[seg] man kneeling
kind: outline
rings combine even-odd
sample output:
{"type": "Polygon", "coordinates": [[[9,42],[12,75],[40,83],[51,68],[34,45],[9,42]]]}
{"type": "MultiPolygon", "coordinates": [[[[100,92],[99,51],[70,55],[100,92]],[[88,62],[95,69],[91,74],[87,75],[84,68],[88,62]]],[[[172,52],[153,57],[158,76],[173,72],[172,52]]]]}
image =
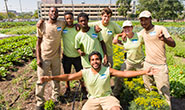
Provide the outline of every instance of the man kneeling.
{"type": "Polygon", "coordinates": [[[110,82],[110,76],[123,77],[134,77],[140,75],[146,75],[144,74],[151,75],[157,73],[158,69],[150,68],[148,70],[138,71],[119,71],[112,68],[103,66],[101,60],[102,62],[102,57],[100,53],[96,51],[94,51],[89,55],[89,59],[91,66],[92,67],[88,69],[84,69],[76,73],[72,74],[66,74],[55,76],[45,76],[41,77],[41,83],[45,83],[44,82],[53,80],[60,81],[78,80],[82,78],[83,78],[88,91],[88,99],[86,103],[84,105],[82,109],[83,110],[120,110],[121,106],[119,100],[115,98],[117,97],[112,96],[112,92],[110,82]]]}

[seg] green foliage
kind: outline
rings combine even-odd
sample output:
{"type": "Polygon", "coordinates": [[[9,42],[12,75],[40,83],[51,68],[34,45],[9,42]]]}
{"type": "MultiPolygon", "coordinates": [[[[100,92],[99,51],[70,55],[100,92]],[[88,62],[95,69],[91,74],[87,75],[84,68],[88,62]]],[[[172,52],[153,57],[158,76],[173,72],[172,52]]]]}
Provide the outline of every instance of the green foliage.
{"type": "Polygon", "coordinates": [[[30,64],[31,68],[36,71],[37,69],[37,60],[35,59],[34,58],[30,64]]]}
{"type": "Polygon", "coordinates": [[[19,18],[27,19],[31,19],[33,14],[32,12],[25,12],[21,13],[18,17],[19,18]]]}
{"type": "Polygon", "coordinates": [[[24,34],[35,34],[36,32],[36,26],[22,26],[18,27],[14,27],[6,29],[0,30],[0,33],[7,34],[19,34],[17,35],[24,34]]]}
{"type": "Polygon", "coordinates": [[[20,65],[25,61],[29,61],[28,60],[33,58],[34,56],[33,51],[35,50],[36,38],[37,37],[29,36],[21,36],[16,37],[12,37],[7,39],[3,39],[0,43],[0,70],[1,76],[5,77],[7,73],[10,73],[7,71],[14,69],[14,66],[17,65],[19,66],[20,65]],[[12,42],[11,40],[12,38],[12,42]]]}
{"type": "Polygon", "coordinates": [[[20,26],[24,26],[35,25],[37,23],[35,22],[4,22],[0,23],[0,28],[4,28],[2,29],[7,28],[16,27],[20,26]]]}
{"type": "Polygon", "coordinates": [[[178,16],[179,13],[180,15],[183,10],[183,4],[178,0],[152,0],[148,1],[144,0],[140,0],[138,1],[139,5],[138,3],[137,8],[139,11],[139,13],[144,10],[148,10],[148,11],[152,12],[152,17],[159,20],[160,19],[171,19],[175,20],[178,16]]]}
{"type": "Polygon", "coordinates": [[[45,110],[54,110],[55,105],[53,101],[51,100],[49,100],[45,102],[44,107],[45,110]]]}
{"type": "Polygon", "coordinates": [[[38,10],[35,10],[34,14],[33,14],[32,18],[38,18],[38,10]]]}
{"type": "Polygon", "coordinates": [[[117,0],[116,5],[118,5],[119,6],[117,10],[119,14],[120,15],[124,15],[122,16],[127,17],[127,12],[132,10],[130,10],[131,6],[131,1],[133,0],[117,0]]]}
{"type": "Polygon", "coordinates": [[[0,20],[3,20],[5,17],[4,13],[0,13],[0,20]]]}
{"type": "Polygon", "coordinates": [[[180,98],[181,97],[185,95],[185,64],[183,65],[170,65],[169,68],[170,86],[170,88],[171,94],[172,96],[180,98]]]}

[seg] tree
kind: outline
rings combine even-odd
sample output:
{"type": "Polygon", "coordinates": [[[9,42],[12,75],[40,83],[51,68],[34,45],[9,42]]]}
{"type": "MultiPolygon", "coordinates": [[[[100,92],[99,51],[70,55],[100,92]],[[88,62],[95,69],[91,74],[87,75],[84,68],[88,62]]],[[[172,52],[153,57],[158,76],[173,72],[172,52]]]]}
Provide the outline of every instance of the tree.
{"type": "Polygon", "coordinates": [[[21,13],[18,17],[19,18],[27,19],[31,19],[32,15],[32,12],[25,12],[21,13]]]}
{"type": "Polygon", "coordinates": [[[3,13],[0,13],[0,20],[3,20],[5,17],[3,13]]]}
{"type": "Polygon", "coordinates": [[[117,10],[120,16],[121,15],[123,15],[126,19],[127,16],[127,12],[132,10],[130,9],[131,7],[131,1],[133,0],[119,0],[116,2],[116,6],[117,4],[119,6],[117,10]]]}
{"type": "Polygon", "coordinates": [[[180,1],[176,0],[164,0],[161,4],[160,12],[158,13],[160,13],[164,16],[161,17],[164,19],[171,19],[176,20],[174,19],[178,18],[178,14],[182,14],[183,8],[183,6],[180,1]]]}
{"type": "Polygon", "coordinates": [[[178,0],[147,0],[149,1],[144,0],[140,0],[138,1],[139,3],[137,6],[137,10],[138,8],[139,13],[144,10],[148,10],[148,11],[152,12],[152,17],[158,20],[159,22],[159,19],[171,19],[176,20],[174,19],[178,18],[178,14],[182,13],[183,9],[183,7],[182,3],[178,0]]]}
{"type": "Polygon", "coordinates": [[[35,10],[34,14],[33,14],[32,18],[38,18],[38,10],[35,10]]]}

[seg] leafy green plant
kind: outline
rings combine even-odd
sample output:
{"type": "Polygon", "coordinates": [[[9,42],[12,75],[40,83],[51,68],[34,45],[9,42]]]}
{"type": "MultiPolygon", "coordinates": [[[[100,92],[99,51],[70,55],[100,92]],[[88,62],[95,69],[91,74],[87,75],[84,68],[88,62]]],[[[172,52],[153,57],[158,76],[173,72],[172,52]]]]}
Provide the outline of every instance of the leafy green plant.
{"type": "Polygon", "coordinates": [[[30,67],[34,70],[36,71],[37,69],[37,60],[35,59],[34,58],[30,64],[30,67]]]}
{"type": "Polygon", "coordinates": [[[45,110],[54,110],[55,105],[53,101],[51,100],[49,100],[45,102],[44,107],[45,110]]]}

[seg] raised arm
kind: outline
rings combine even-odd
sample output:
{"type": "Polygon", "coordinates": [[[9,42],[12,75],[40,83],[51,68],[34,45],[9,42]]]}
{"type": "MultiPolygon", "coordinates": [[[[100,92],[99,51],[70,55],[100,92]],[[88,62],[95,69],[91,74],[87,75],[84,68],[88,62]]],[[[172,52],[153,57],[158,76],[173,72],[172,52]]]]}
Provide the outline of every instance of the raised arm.
{"type": "Polygon", "coordinates": [[[53,80],[60,81],[67,81],[74,80],[78,80],[82,78],[82,71],[79,71],[79,72],[71,74],[64,74],[56,76],[41,76],[40,81],[41,79],[41,83],[42,83],[53,80]]]}
{"type": "Polygon", "coordinates": [[[161,29],[161,32],[159,36],[159,38],[160,40],[165,42],[168,46],[173,47],[177,46],[176,45],[176,44],[172,37],[171,38],[166,28],[165,27],[162,31],[161,29]],[[168,36],[170,37],[165,37],[168,36]]]}
{"type": "Polygon", "coordinates": [[[104,40],[100,41],[102,49],[103,49],[104,56],[103,61],[104,59],[104,64],[105,66],[108,62],[108,58],[106,46],[104,41],[102,41],[104,40]]]}
{"type": "Polygon", "coordinates": [[[152,67],[146,70],[134,71],[119,71],[112,68],[110,68],[110,71],[111,75],[118,77],[133,77],[143,75],[151,75],[155,74],[159,72],[159,69],[153,68],[152,67]]]}

